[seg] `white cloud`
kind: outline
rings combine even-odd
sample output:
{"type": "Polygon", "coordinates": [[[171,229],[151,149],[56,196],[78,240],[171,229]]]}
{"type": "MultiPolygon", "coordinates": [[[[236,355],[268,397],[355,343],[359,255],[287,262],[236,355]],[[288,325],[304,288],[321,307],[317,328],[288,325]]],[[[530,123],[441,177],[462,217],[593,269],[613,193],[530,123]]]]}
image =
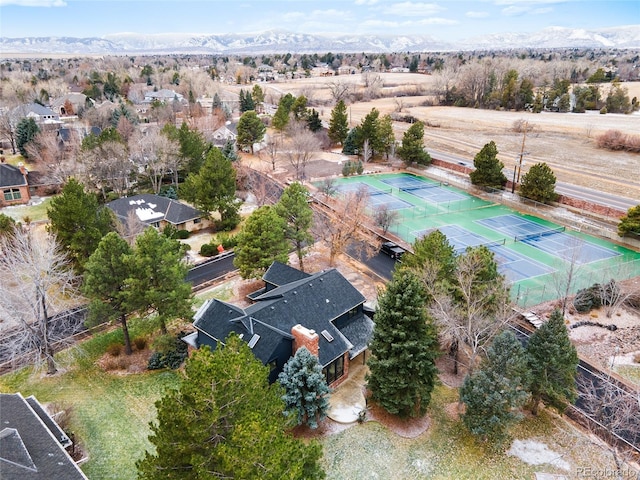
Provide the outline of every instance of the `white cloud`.
{"type": "Polygon", "coordinates": [[[469,11],[467,12],[466,12],[465,16],[469,18],[485,18],[491,15],[487,12],[481,11],[469,11]]]}
{"type": "Polygon", "coordinates": [[[64,0],[0,0],[0,6],[14,5],[18,6],[29,7],[63,7],[68,6],[64,0]]]}
{"type": "Polygon", "coordinates": [[[333,9],[329,9],[327,10],[315,10],[311,12],[311,16],[316,17],[323,18],[321,17],[330,18],[343,18],[351,15],[349,11],[344,11],[333,9]]]}
{"type": "Polygon", "coordinates": [[[355,0],[355,4],[358,5],[364,5],[369,6],[377,4],[379,0],[355,0]]]}
{"type": "Polygon", "coordinates": [[[576,0],[494,0],[495,5],[507,5],[526,4],[532,6],[539,4],[550,4],[565,3],[568,1],[578,1],[576,0]]]}
{"type": "Polygon", "coordinates": [[[400,28],[409,28],[418,26],[433,25],[455,25],[459,23],[459,21],[442,18],[433,17],[412,21],[404,21],[400,22],[385,20],[366,20],[361,24],[368,27],[400,28]]]}
{"type": "Polygon", "coordinates": [[[402,16],[425,16],[434,14],[444,10],[444,8],[434,3],[412,2],[408,2],[396,3],[383,8],[383,13],[388,14],[402,16]]]}
{"type": "Polygon", "coordinates": [[[517,16],[522,15],[529,12],[530,8],[526,6],[519,6],[513,5],[502,9],[501,13],[506,16],[517,16]]]}
{"type": "Polygon", "coordinates": [[[301,12],[290,12],[283,14],[282,17],[285,21],[294,21],[305,18],[307,15],[301,12]]]}
{"type": "Polygon", "coordinates": [[[533,9],[531,12],[531,13],[536,14],[545,14],[553,12],[555,10],[551,7],[543,7],[541,8],[533,9]]]}

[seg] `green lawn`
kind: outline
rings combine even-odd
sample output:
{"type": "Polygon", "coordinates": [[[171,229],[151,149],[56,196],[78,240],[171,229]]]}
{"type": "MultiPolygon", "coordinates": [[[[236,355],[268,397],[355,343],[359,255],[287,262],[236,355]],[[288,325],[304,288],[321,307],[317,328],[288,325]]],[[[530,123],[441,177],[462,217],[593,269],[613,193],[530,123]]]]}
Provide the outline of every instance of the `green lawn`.
{"type": "Polygon", "coordinates": [[[324,464],[328,480],[375,479],[411,480],[416,479],[436,479],[440,480],[459,479],[492,480],[533,479],[535,472],[564,474],[573,479],[578,467],[609,467],[615,470],[615,464],[603,449],[594,445],[589,438],[555,415],[543,411],[538,418],[528,417],[512,431],[514,439],[530,440],[542,443],[558,454],[559,458],[570,464],[570,472],[551,464],[530,465],[516,457],[494,452],[488,446],[474,439],[459,420],[452,419],[445,411],[445,406],[457,401],[457,391],[440,385],[435,391],[429,414],[433,423],[428,430],[417,438],[408,439],[397,436],[375,421],[355,425],[339,433],[321,439],[324,449],[324,464]]]}
{"type": "MultiPolygon", "coordinates": [[[[527,418],[513,430],[513,438],[532,440],[545,444],[572,467],[570,472],[549,464],[530,465],[515,457],[493,452],[489,447],[471,437],[460,421],[451,417],[446,408],[457,401],[457,390],[440,385],[435,391],[429,413],[432,423],[429,429],[417,438],[409,439],[400,437],[375,421],[354,425],[338,433],[325,436],[320,439],[324,449],[323,463],[329,480],[374,479],[410,480],[417,479],[518,479],[533,478],[534,472],[563,473],[572,478],[578,467],[615,467],[610,456],[587,437],[559,417],[543,410],[538,418],[527,418]]],[[[0,392],[20,392],[25,396],[33,394],[42,402],[54,402],[71,407],[72,431],[88,453],[89,461],[81,466],[90,479],[109,479],[126,480],[136,478],[135,463],[151,446],[147,438],[150,432],[149,423],[156,415],[154,404],[168,389],[178,387],[180,375],[172,370],[123,375],[105,372],[95,364],[109,344],[122,341],[122,332],[118,329],[95,336],[59,357],[62,373],[50,378],[29,368],[0,377],[0,392]]],[[[130,321],[131,338],[150,335],[156,328],[152,321],[130,321]]],[[[207,291],[203,298],[224,298],[230,293],[224,288],[207,291]]]]}
{"type": "MultiPolygon", "coordinates": [[[[123,334],[118,330],[94,337],[84,343],[81,348],[75,348],[60,359],[65,372],[52,377],[46,377],[28,368],[16,373],[0,377],[0,392],[21,392],[24,396],[35,395],[42,403],[53,402],[71,407],[73,432],[88,453],[89,461],[81,466],[89,479],[114,479],[123,480],[136,478],[135,462],[151,446],[147,439],[149,432],[149,422],[155,418],[155,401],[160,398],[167,389],[178,386],[178,373],[171,371],[148,372],[121,376],[103,371],[95,363],[108,344],[121,340],[123,334]]],[[[148,329],[143,328],[142,322],[132,322],[131,328],[133,336],[148,334],[148,329]]]]}
{"type": "Polygon", "coordinates": [[[24,222],[27,216],[31,222],[48,221],[47,213],[47,209],[53,197],[45,197],[42,202],[37,205],[20,205],[1,208],[0,212],[14,219],[15,221],[24,222]]]}

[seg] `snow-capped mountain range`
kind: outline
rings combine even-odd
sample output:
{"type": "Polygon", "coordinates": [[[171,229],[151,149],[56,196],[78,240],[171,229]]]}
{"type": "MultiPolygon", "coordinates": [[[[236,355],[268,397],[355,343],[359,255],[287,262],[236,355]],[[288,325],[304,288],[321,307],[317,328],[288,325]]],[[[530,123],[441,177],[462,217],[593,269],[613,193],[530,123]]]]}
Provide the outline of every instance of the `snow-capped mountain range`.
{"type": "Polygon", "coordinates": [[[290,53],[360,52],[377,53],[406,51],[411,52],[535,48],[605,48],[640,49],[640,24],[595,30],[573,29],[558,27],[550,27],[535,33],[504,33],[472,38],[456,43],[446,42],[427,36],[388,36],[362,35],[326,36],[273,30],[255,34],[196,34],[170,33],[149,35],[133,33],[112,34],[99,38],[50,37],[0,38],[0,56],[8,54],[103,54],[107,55],[188,53],[193,54],[235,54],[290,53]]]}

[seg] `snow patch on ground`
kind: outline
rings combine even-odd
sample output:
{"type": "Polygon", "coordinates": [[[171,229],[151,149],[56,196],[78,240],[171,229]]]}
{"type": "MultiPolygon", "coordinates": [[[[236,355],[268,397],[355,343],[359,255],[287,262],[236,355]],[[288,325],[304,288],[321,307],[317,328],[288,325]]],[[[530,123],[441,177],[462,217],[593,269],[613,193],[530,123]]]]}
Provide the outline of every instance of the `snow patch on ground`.
{"type": "Polygon", "coordinates": [[[561,459],[562,455],[549,449],[546,444],[531,440],[514,440],[513,444],[507,452],[508,455],[516,457],[528,464],[535,465],[548,464],[568,471],[572,468],[569,463],[561,459]]]}

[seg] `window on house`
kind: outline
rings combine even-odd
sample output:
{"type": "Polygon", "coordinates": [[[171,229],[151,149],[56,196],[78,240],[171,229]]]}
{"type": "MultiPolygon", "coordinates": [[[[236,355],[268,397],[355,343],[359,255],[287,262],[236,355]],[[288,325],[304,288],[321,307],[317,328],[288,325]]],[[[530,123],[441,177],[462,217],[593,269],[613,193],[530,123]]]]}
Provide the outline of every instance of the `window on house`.
{"type": "Polygon", "coordinates": [[[268,363],[270,371],[272,371],[276,369],[277,367],[277,360],[274,360],[268,363]]]}
{"type": "Polygon", "coordinates": [[[325,368],[323,372],[326,378],[327,384],[330,384],[340,378],[344,375],[344,356],[340,356],[325,368]]]}
{"type": "Polygon", "coordinates": [[[197,224],[201,223],[202,219],[201,218],[197,218],[193,220],[194,225],[195,224],[197,224]]]}
{"type": "Polygon", "coordinates": [[[21,198],[21,193],[19,189],[7,189],[3,190],[4,200],[7,201],[20,200],[21,198]]]}
{"type": "Polygon", "coordinates": [[[352,318],[356,316],[358,312],[358,308],[357,307],[352,309],[348,312],[348,318],[352,318]]]}

